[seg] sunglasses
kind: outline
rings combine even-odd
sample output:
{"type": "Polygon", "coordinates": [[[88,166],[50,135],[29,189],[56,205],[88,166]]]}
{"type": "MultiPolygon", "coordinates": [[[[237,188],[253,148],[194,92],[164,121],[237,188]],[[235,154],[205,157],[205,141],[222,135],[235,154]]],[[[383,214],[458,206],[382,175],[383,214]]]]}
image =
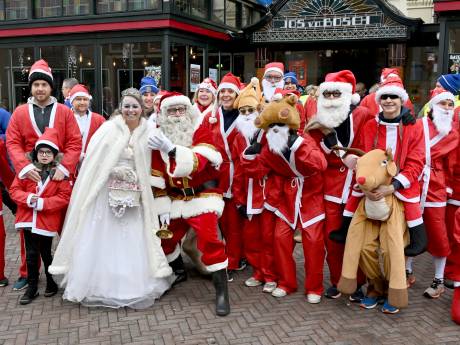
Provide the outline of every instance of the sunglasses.
{"type": "Polygon", "coordinates": [[[244,115],[248,114],[248,115],[252,114],[255,110],[255,108],[251,107],[247,108],[240,108],[239,111],[240,114],[244,115]]]}
{"type": "Polygon", "coordinates": [[[340,91],[336,91],[328,92],[330,91],[325,91],[324,90],[323,95],[326,98],[330,98],[332,96],[334,98],[338,98],[340,97],[342,93],[340,91]]]}
{"type": "Polygon", "coordinates": [[[384,94],[380,96],[381,101],[382,100],[385,100],[389,98],[393,100],[399,98],[399,96],[398,95],[390,94],[384,94]]]}

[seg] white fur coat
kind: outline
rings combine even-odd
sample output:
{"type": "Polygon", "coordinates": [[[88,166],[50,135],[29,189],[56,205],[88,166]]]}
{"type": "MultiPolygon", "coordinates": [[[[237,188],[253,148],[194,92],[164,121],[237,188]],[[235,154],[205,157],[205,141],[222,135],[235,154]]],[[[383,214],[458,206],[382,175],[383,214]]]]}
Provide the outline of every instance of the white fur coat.
{"type": "MultiPolygon", "coordinates": [[[[55,253],[53,262],[49,269],[51,274],[67,274],[72,264],[73,252],[75,243],[79,243],[80,229],[88,212],[94,205],[97,196],[102,188],[106,187],[110,172],[116,165],[119,160],[122,150],[127,147],[130,136],[130,132],[123,118],[119,115],[103,124],[94,135],[90,141],[84,161],[72,193],[70,204],[67,212],[60,242],[55,253]]],[[[135,168],[138,175],[142,191],[141,197],[144,221],[144,236],[149,252],[151,275],[158,278],[169,276],[172,272],[161,246],[161,240],[155,235],[155,229],[159,229],[158,214],[153,206],[153,197],[150,186],[151,152],[147,145],[149,133],[154,127],[149,121],[141,118],[141,123],[132,133],[135,168]]]]}

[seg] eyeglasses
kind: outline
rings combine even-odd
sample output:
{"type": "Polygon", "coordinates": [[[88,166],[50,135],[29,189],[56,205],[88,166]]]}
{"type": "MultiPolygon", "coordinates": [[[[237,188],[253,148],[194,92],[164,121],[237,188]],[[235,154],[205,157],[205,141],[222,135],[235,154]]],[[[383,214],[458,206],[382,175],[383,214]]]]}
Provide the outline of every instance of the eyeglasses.
{"type": "Polygon", "coordinates": [[[323,94],[324,97],[326,98],[330,98],[332,96],[334,98],[338,98],[340,97],[342,93],[339,91],[331,91],[333,92],[328,91],[324,91],[323,94]]]}
{"type": "Polygon", "coordinates": [[[274,80],[275,82],[279,82],[282,78],[281,76],[275,75],[266,75],[264,78],[267,80],[274,80]]]}
{"type": "Polygon", "coordinates": [[[247,115],[254,113],[255,109],[256,108],[250,107],[246,108],[240,108],[239,111],[240,114],[244,115],[249,114],[247,115]]]}
{"type": "Polygon", "coordinates": [[[399,96],[398,95],[390,94],[384,94],[380,96],[381,101],[382,100],[385,100],[389,98],[393,100],[399,98],[399,96]]]}
{"type": "Polygon", "coordinates": [[[37,154],[42,156],[49,157],[53,155],[53,152],[50,150],[38,150],[37,154]]]}
{"type": "Polygon", "coordinates": [[[168,108],[167,110],[167,114],[170,115],[175,115],[178,111],[179,113],[180,114],[185,114],[186,110],[186,107],[182,106],[178,106],[180,107],[176,107],[168,108]]]}

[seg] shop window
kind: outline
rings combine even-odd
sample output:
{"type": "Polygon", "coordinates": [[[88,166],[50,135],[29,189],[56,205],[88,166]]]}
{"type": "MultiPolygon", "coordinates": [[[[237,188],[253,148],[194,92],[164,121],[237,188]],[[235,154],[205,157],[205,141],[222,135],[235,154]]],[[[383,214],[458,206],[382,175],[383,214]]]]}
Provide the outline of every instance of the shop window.
{"type": "Polygon", "coordinates": [[[5,0],[5,16],[7,20],[26,19],[27,19],[28,15],[29,5],[29,1],[27,0],[5,0]]]}
{"type": "Polygon", "coordinates": [[[100,13],[106,13],[117,12],[126,11],[127,7],[127,5],[126,0],[98,0],[97,3],[97,12],[100,13]]]}
{"type": "Polygon", "coordinates": [[[249,7],[245,5],[243,5],[242,8],[241,25],[243,28],[252,24],[252,19],[253,13],[252,8],[249,7]]]}
{"type": "Polygon", "coordinates": [[[236,12],[237,7],[235,2],[230,0],[226,0],[225,15],[225,24],[232,27],[237,27],[236,23],[237,11],[236,12]]]}
{"type": "Polygon", "coordinates": [[[215,21],[223,23],[225,22],[225,0],[213,0],[213,8],[212,17],[213,21],[215,21]]]}
{"type": "Polygon", "coordinates": [[[449,54],[448,73],[460,73],[460,28],[450,28],[448,37],[449,43],[449,54]]]}
{"type": "Polygon", "coordinates": [[[145,76],[151,76],[156,79],[157,86],[161,86],[161,78],[162,72],[161,68],[162,62],[162,57],[161,42],[143,42],[136,45],[136,49],[133,49],[132,57],[133,65],[133,87],[139,88],[141,79],[145,76]]]}
{"type": "Polygon", "coordinates": [[[63,0],[63,16],[86,15],[91,13],[92,0],[63,0]]]}
{"type": "Polygon", "coordinates": [[[67,47],[66,48],[65,54],[65,59],[67,63],[67,69],[66,78],[76,78],[81,84],[85,85],[90,92],[94,98],[96,96],[95,91],[95,76],[94,53],[94,46],[80,46],[72,45],[67,47]]]}
{"type": "Polygon", "coordinates": [[[187,80],[186,75],[186,46],[172,43],[170,49],[170,60],[171,58],[170,67],[170,91],[177,91],[186,94],[186,84],[187,80]]]}
{"type": "Polygon", "coordinates": [[[191,15],[202,18],[208,18],[208,2],[205,0],[191,0],[190,3],[191,11],[191,15]]]}
{"type": "MultiPolygon", "coordinates": [[[[34,61],[33,57],[34,55],[33,48],[16,48],[12,50],[12,63],[7,65],[12,69],[12,89],[11,99],[9,99],[10,110],[12,110],[19,105],[25,103],[30,94],[30,90],[28,84],[28,75],[30,67],[34,61]]],[[[2,102],[4,102],[5,95],[2,90],[2,102]]],[[[4,85],[9,85],[6,81],[4,85]]],[[[3,82],[3,74],[2,76],[2,84],[3,82]]]]}
{"type": "Polygon", "coordinates": [[[62,14],[62,1],[60,0],[38,0],[34,2],[35,4],[35,17],[37,18],[54,17],[61,16],[62,14]]]}
{"type": "Polygon", "coordinates": [[[128,0],[128,10],[157,10],[161,9],[161,0],[128,0]]]}
{"type": "Polygon", "coordinates": [[[0,1],[0,20],[5,20],[5,14],[4,1],[0,1]]]}
{"type": "Polygon", "coordinates": [[[67,77],[67,50],[65,46],[54,46],[52,47],[40,47],[40,57],[48,62],[48,64],[52,71],[54,84],[55,85],[54,90],[55,94],[53,95],[60,100],[64,100],[61,93],[61,88],[63,80],[67,77]]]}

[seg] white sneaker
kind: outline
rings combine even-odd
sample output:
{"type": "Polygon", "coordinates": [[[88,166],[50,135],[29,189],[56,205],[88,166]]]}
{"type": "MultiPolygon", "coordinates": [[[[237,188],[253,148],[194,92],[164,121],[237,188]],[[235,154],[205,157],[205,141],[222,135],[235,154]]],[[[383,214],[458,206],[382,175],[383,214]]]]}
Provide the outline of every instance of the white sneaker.
{"type": "Polygon", "coordinates": [[[251,277],[247,279],[244,284],[248,287],[254,287],[262,285],[262,282],[258,280],[253,277],[251,277]]]}
{"type": "Polygon", "coordinates": [[[280,288],[276,288],[272,291],[271,295],[274,297],[281,298],[281,297],[285,297],[287,294],[288,293],[284,290],[280,288]]]}
{"type": "Polygon", "coordinates": [[[316,294],[307,294],[307,299],[308,303],[313,304],[317,304],[321,302],[321,296],[316,294]]]}
{"type": "Polygon", "coordinates": [[[277,285],[277,283],[275,282],[269,282],[265,283],[263,288],[263,292],[267,293],[271,293],[276,289],[277,285]]]}

